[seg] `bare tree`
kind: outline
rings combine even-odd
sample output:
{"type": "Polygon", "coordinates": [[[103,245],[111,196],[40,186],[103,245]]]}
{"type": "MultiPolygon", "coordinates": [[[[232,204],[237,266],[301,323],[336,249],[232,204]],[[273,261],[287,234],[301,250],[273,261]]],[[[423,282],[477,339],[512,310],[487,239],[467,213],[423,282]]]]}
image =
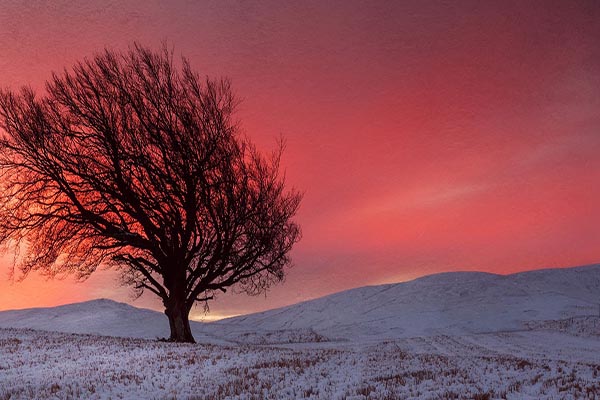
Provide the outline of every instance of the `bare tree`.
{"type": "Polygon", "coordinates": [[[172,341],[193,342],[188,316],[193,304],[213,299],[216,292],[235,285],[249,294],[262,293],[273,283],[284,278],[285,269],[290,263],[289,252],[300,237],[300,228],[293,220],[301,200],[301,194],[294,190],[287,190],[279,168],[282,145],[273,154],[263,155],[241,134],[233,117],[236,102],[228,80],[200,79],[184,58],[178,67],[173,60],[173,53],[165,48],[158,52],[136,45],[126,52],[105,51],[59,74],[53,73],[41,97],[26,87],[17,93],[6,90],[0,91],[0,126],[3,130],[0,142],[0,242],[25,251],[16,266],[24,277],[34,269],[51,276],[73,274],[83,281],[101,265],[119,269],[124,283],[134,286],[137,294],[147,290],[162,298],[170,325],[172,341]]]}

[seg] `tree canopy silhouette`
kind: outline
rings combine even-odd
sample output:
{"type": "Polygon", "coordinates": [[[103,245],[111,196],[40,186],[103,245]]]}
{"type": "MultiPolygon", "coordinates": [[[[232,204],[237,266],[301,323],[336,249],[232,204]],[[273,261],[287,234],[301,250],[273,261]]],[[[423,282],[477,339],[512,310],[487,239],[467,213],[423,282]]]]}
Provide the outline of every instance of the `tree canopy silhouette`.
{"type": "Polygon", "coordinates": [[[0,91],[0,228],[0,242],[23,252],[15,268],[20,269],[22,277],[35,270],[51,276],[73,274],[84,280],[102,264],[119,270],[124,283],[132,286],[139,295],[146,289],[161,298],[170,324],[172,341],[193,342],[188,316],[194,303],[211,301],[217,292],[235,285],[249,294],[260,294],[276,281],[281,281],[290,262],[289,252],[300,237],[300,227],[293,221],[302,197],[297,190],[287,189],[279,166],[283,143],[272,154],[262,154],[240,131],[234,117],[236,100],[228,80],[201,79],[184,57],[180,65],[173,62],[173,53],[165,48],[157,52],[136,44],[126,52],[105,51],[59,74],[54,73],[39,97],[30,89],[0,91]]]}

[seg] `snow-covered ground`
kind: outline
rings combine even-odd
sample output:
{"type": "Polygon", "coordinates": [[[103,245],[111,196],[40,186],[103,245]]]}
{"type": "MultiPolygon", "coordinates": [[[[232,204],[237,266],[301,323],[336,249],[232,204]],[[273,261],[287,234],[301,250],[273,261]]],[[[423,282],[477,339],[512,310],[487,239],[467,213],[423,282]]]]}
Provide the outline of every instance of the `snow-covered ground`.
{"type": "Polygon", "coordinates": [[[0,399],[66,399],[70,398],[119,399],[382,399],[595,399],[600,395],[600,322],[596,316],[563,321],[548,328],[537,328],[529,331],[450,336],[429,336],[357,345],[351,342],[269,346],[253,345],[177,345],[149,340],[90,336],[16,329],[0,329],[0,399]],[[585,326],[578,335],[570,331],[574,320],[579,328],[585,326]]]}
{"type": "Polygon", "coordinates": [[[536,271],[506,276],[478,273],[448,273],[426,277],[405,283],[359,288],[288,307],[212,323],[193,323],[197,345],[172,344],[151,340],[169,333],[165,314],[103,299],[59,307],[0,312],[0,399],[61,398],[212,399],[600,399],[600,319],[597,312],[600,299],[600,265],[567,269],[536,271]]]}

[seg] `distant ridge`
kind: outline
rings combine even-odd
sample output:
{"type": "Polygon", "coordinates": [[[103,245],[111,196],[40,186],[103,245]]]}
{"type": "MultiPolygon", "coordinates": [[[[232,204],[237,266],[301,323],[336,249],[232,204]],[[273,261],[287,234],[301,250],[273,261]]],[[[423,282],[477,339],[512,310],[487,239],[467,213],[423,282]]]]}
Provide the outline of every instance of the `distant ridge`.
{"type": "Polygon", "coordinates": [[[553,320],[581,315],[597,315],[600,301],[600,264],[586,266],[528,271],[507,275],[500,275],[482,272],[447,272],[426,276],[407,282],[357,288],[285,307],[258,313],[226,319],[212,323],[210,328],[221,325],[228,325],[227,331],[247,331],[260,327],[267,330],[284,330],[311,329],[325,337],[351,340],[396,338],[445,334],[449,335],[523,329],[525,321],[553,320]]]}
{"type": "MultiPolygon", "coordinates": [[[[538,270],[502,275],[480,272],[449,272],[426,276],[406,282],[357,288],[285,307],[209,323],[191,322],[194,335],[199,342],[221,342],[284,343],[292,341],[349,340],[376,340],[435,335],[456,335],[525,329],[527,321],[553,320],[585,315],[597,315],[600,301],[600,264],[581,267],[538,270]]],[[[168,337],[169,331],[167,317],[162,313],[104,299],[55,307],[25,309],[0,312],[0,327],[27,328],[53,331],[127,337],[147,338],[168,337]]]]}
{"type": "MultiPolygon", "coordinates": [[[[23,328],[71,333],[88,334],[107,336],[144,338],[152,339],[169,337],[168,318],[162,313],[147,309],[139,308],[126,304],[107,299],[98,299],[89,301],[52,307],[4,311],[0,312],[0,327],[23,328]]],[[[199,338],[207,339],[201,332],[203,323],[191,322],[192,329],[199,338]]]]}

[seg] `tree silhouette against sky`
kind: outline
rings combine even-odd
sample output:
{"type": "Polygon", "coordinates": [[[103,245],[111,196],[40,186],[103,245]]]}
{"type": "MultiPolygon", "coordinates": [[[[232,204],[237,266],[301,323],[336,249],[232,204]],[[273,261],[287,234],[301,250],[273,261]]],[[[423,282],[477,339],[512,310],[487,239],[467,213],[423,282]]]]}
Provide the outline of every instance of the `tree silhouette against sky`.
{"type": "Polygon", "coordinates": [[[193,342],[188,315],[194,304],[211,300],[215,294],[235,284],[249,294],[263,293],[273,282],[281,281],[290,262],[289,252],[300,237],[300,227],[293,221],[302,197],[295,189],[287,190],[279,167],[283,143],[272,154],[264,155],[240,132],[234,118],[236,99],[227,80],[200,79],[184,58],[179,66],[173,60],[173,53],[165,47],[157,52],[136,44],[126,52],[105,51],[61,74],[53,74],[40,97],[27,87],[18,92],[7,90],[0,91],[0,225],[0,242],[21,253],[15,266],[24,278],[33,270],[51,277],[70,274],[84,280],[102,264],[119,270],[124,284],[132,286],[138,295],[147,290],[162,298],[170,325],[170,341],[193,342]]]}

